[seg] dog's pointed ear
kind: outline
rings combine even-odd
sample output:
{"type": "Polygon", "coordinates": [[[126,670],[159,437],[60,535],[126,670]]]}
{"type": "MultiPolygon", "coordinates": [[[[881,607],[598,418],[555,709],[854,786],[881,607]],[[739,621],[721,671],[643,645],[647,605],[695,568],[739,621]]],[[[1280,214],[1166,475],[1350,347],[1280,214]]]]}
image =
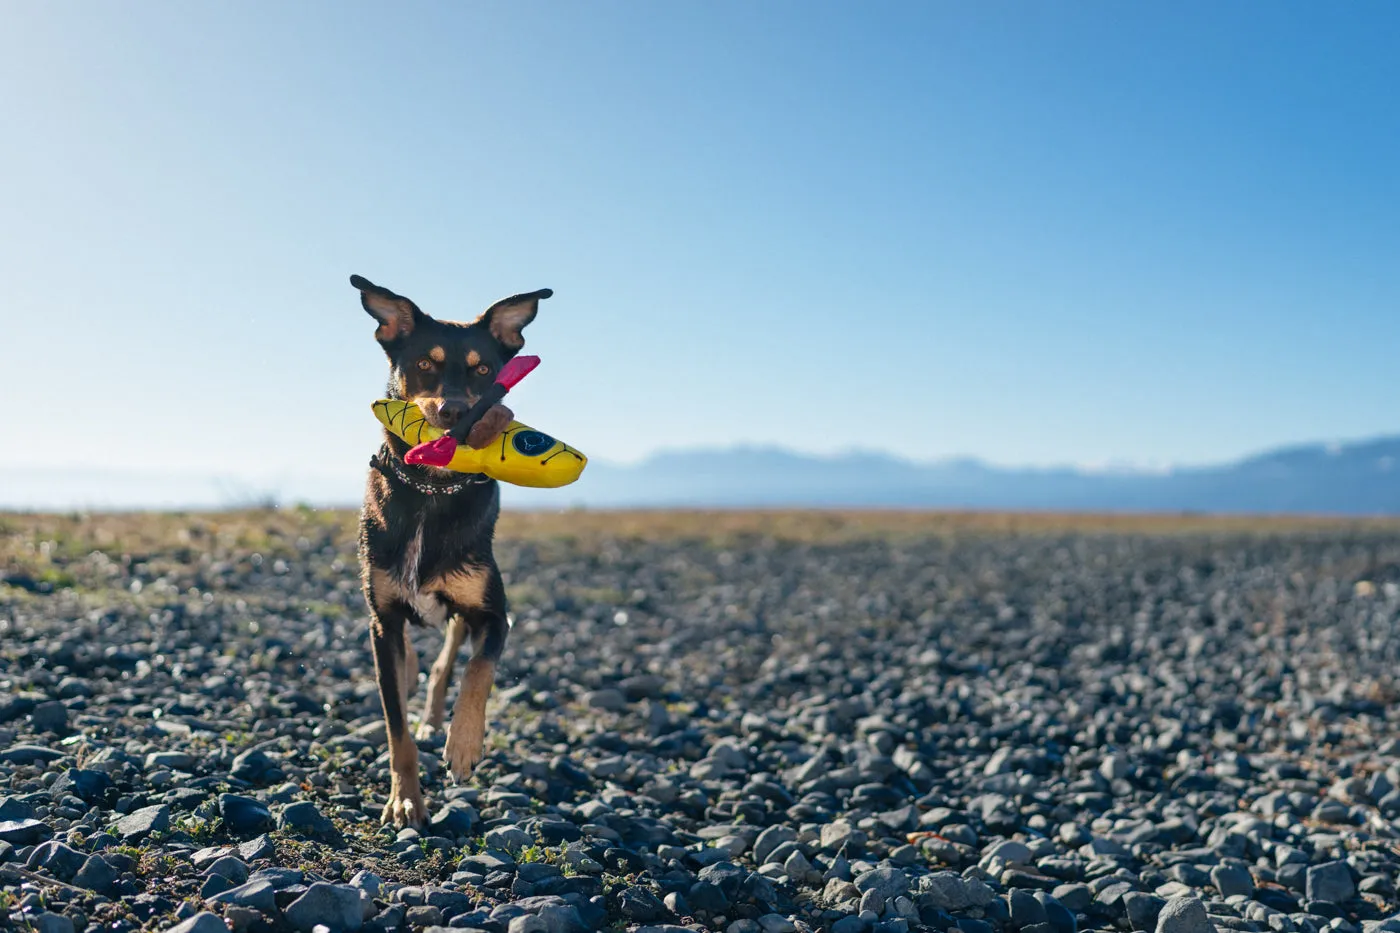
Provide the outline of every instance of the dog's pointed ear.
{"type": "Polygon", "coordinates": [[[493,336],[508,349],[517,350],[524,346],[523,329],[536,317],[539,301],[551,297],[553,293],[551,289],[542,289],[535,292],[520,294],[498,301],[479,317],[476,323],[485,323],[493,336]]]}
{"type": "Polygon", "coordinates": [[[362,305],[367,312],[379,322],[375,335],[380,344],[387,344],[404,337],[411,333],[424,316],[412,301],[357,275],[352,275],[349,282],[361,292],[362,305]]]}

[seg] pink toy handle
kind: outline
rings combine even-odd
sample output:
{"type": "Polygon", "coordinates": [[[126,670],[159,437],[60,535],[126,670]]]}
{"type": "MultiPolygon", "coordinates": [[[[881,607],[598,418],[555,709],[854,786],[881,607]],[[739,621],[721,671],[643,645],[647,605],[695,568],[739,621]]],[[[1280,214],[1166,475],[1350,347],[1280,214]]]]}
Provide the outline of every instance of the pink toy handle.
{"type": "Polygon", "coordinates": [[[449,435],[444,435],[434,441],[428,442],[415,446],[405,453],[404,460],[407,464],[446,467],[455,454],[458,445],[456,440],[449,435]]]}
{"type": "Polygon", "coordinates": [[[517,356],[505,364],[500,371],[495,381],[505,387],[507,391],[511,389],[540,364],[540,356],[517,356]]]}

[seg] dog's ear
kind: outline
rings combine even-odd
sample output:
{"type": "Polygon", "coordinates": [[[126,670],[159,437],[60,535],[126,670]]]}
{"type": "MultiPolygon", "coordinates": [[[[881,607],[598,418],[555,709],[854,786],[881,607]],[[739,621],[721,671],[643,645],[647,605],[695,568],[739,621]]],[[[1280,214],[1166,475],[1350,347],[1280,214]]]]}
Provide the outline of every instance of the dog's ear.
{"type": "Polygon", "coordinates": [[[511,350],[519,350],[524,344],[522,330],[536,317],[539,301],[551,297],[553,293],[551,289],[542,289],[535,292],[520,294],[498,301],[479,317],[476,323],[485,323],[494,337],[504,346],[511,350]]]}
{"type": "Polygon", "coordinates": [[[380,344],[387,344],[409,335],[425,316],[413,302],[358,275],[352,275],[349,282],[361,292],[362,305],[367,312],[379,322],[375,335],[380,344]]]}

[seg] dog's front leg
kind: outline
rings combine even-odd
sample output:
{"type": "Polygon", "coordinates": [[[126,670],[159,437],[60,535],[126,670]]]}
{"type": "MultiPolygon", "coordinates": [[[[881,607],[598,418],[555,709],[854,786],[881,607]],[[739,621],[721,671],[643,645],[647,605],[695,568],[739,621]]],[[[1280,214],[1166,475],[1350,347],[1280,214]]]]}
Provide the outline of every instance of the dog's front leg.
{"type": "Polygon", "coordinates": [[[472,635],[473,649],[448,729],[445,753],[453,778],[459,781],[467,780],[483,757],[486,726],[486,706],[493,684],[495,671],[509,632],[509,626],[504,613],[487,609],[465,614],[472,635]]]}
{"type": "Polygon", "coordinates": [[[420,739],[428,739],[440,729],[444,721],[446,695],[458,652],[466,636],[466,623],[460,614],[453,613],[449,618],[445,632],[444,643],[436,660],[432,666],[427,689],[428,694],[423,717],[418,733],[420,739]]]}
{"type": "Polygon", "coordinates": [[[400,683],[405,673],[406,649],[405,644],[407,616],[406,607],[396,602],[392,602],[373,612],[371,620],[371,639],[380,696],[384,712],[390,753],[391,779],[390,797],[383,811],[382,822],[403,826],[421,826],[427,817],[418,776],[418,750],[408,730],[404,685],[400,683]]]}

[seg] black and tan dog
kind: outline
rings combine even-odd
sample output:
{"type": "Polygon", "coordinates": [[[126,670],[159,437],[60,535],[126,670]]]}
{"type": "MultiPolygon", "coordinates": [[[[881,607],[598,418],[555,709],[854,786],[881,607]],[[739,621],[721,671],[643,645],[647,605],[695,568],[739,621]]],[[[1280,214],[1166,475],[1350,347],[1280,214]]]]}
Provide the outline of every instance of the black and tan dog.
{"type": "MultiPolygon", "coordinates": [[[[504,586],[493,555],[493,536],[499,509],[499,489],[492,479],[403,463],[409,445],[386,431],[384,444],[372,460],[360,526],[360,556],[363,584],[370,612],[372,646],[390,748],[392,784],[383,822],[412,826],[425,821],[415,741],[408,731],[407,704],[417,682],[418,664],[409,625],[446,625],[444,645],[430,672],[427,701],[419,735],[424,738],[442,725],[447,687],[461,643],[470,636],[472,652],[447,734],[445,757],[455,778],[465,780],[482,757],[486,704],[508,632],[504,586]]],[[[354,275],[364,309],[379,322],[375,335],[390,361],[389,397],[417,402],[430,423],[445,430],[465,414],[494,380],[499,368],[523,347],[522,329],[535,318],[539,301],[553,294],[547,289],[503,299],[470,324],[435,320],[422,312],[412,301],[354,275]]],[[[511,411],[498,404],[469,432],[467,444],[479,448],[487,445],[512,421],[511,411]]]]}

